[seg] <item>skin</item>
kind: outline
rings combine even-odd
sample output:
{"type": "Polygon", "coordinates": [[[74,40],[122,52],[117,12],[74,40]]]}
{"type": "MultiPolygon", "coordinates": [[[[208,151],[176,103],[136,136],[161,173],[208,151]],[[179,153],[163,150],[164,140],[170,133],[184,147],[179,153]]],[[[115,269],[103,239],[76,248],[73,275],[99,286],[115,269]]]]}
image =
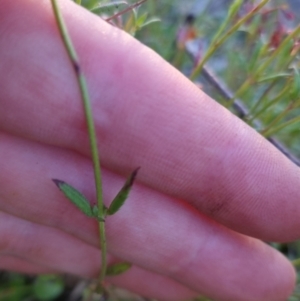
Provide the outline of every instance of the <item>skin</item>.
{"type": "MultiPolygon", "coordinates": [[[[107,230],[109,261],[125,260],[133,263],[134,267],[123,275],[108,279],[108,282],[121,286],[145,296],[162,300],[186,300],[200,293],[220,301],[285,301],[292,291],[295,281],[295,273],[290,263],[278,252],[261,241],[290,241],[300,237],[299,169],[252,129],[207,96],[156,54],[126,34],[87,12],[70,1],[60,0],[60,5],[87,79],[92,100],[102,164],[105,202],[109,203],[122,185],[125,177],[136,167],[141,166],[137,181],[125,206],[114,216],[107,219],[107,230]]],[[[83,215],[64,197],[51,180],[55,178],[65,180],[95,202],[92,167],[83,111],[75,76],[59,35],[49,0],[2,0],[0,10],[0,87],[0,268],[28,273],[42,273],[49,272],[68,273],[88,278],[96,277],[101,267],[98,246],[97,223],[83,215]]]]}

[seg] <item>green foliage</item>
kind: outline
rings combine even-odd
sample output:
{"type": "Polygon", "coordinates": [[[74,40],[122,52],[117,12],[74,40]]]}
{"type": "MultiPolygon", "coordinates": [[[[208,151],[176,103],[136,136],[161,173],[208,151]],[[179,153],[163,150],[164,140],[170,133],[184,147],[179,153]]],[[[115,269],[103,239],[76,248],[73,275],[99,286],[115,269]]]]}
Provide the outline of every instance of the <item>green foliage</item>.
{"type": "Polygon", "coordinates": [[[87,216],[90,217],[94,217],[94,212],[90,203],[87,199],[86,197],[73,187],[65,182],[60,180],[54,179],[53,180],[53,181],[57,186],[70,201],[82,212],[87,216]]]}
{"type": "Polygon", "coordinates": [[[5,301],[19,301],[28,296],[32,294],[32,289],[31,285],[27,282],[23,276],[13,273],[9,273],[11,274],[2,274],[0,277],[0,300],[5,301]]]}
{"type": "MultiPolygon", "coordinates": [[[[180,29],[185,27],[182,21],[182,13],[191,13],[192,3],[187,1],[185,7],[180,11],[173,10],[165,3],[165,9],[159,3],[155,12],[161,20],[160,29],[156,26],[151,26],[146,30],[136,35],[140,40],[152,47],[187,75],[191,74],[191,69],[197,64],[197,70],[191,77],[202,83],[203,90],[235,113],[239,114],[234,103],[239,100],[247,110],[242,119],[266,137],[273,136],[284,143],[290,151],[300,157],[300,148],[299,139],[300,129],[297,117],[300,112],[299,79],[299,34],[300,30],[295,16],[284,1],[267,1],[257,10],[252,2],[246,4],[237,0],[232,2],[232,6],[216,15],[213,2],[209,2],[205,8],[197,15],[194,23],[191,27],[197,31],[197,40],[194,60],[177,48],[174,42],[180,29]],[[224,95],[213,86],[208,84],[203,73],[199,73],[204,66],[213,70],[218,81],[226,85],[232,96],[231,101],[224,100],[224,95]],[[165,41],[158,46],[151,41],[150,36],[160,35],[155,40],[165,41]],[[178,25],[174,29],[168,22],[168,18],[176,20],[178,25]],[[164,26],[168,29],[165,33],[164,26]],[[180,60],[177,59],[180,53],[180,60]]],[[[173,7],[180,6],[179,1],[173,1],[173,7]]],[[[256,6],[263,2],[257,1],[256,6]]]]}
{"type": "Polygon", "coordinates": [[[41,276],[36,278],[33,287],[34,296],[40,301],[50,301],[54,300],[59,296],[61,295],[64,289],[64,284],[63,280],[59,277],[54,275],[43,275],[41,276]]]}
{"type": "Polygon", "coordinates": [[[116,213],[124,204],[127,198],[137,175],[139,168],[138,168],[134,170],[128,178],[123,186],[111,203],[106,212],[108,216],[109,215],[112,215],[116,213]]]}
{"type": "MultiPolygon", "coordinates": [[[[97,206],[92,207],[89,202],[81,193],[71,186],[60,180],[53,180],[58,187],[71,202],[77,206],[79,210],[89,217],[95,217],[98,221],[98,227],[99,243],[101,251],[100,254],[102,266],[99,275],[96,291],[104,293],[105,291],[105,285],[104,281],[107,273],[107,247],[105,225],[105,218],[106,214],[112,215],[118,211],[124,203],[127,198],[137,173],[138,169],[134,171],[108,209],[104,206],[103,195],[102,178],[101,174],[100,159],[98,148],[97,138],[94,121],[90,98],[85,76],[80,67],[80,60],[78,56],[62,14],[57,0],[51,0],[51,4],[57,27],[69,59],[75,73],[75,74],[80,92],[87,126],[87,132],[89,139],[93,165],[95,186],[96,190],[97,206]]],[[[142,3],[146,0],[142,0],[135,5],[130,6],[130,10],[142,3]]],[[[118,265],[118,271],[121,272],[123,266],[118,265]]],[[[77,0],[77,4],[81,4],[81,0],[77,0]]]]}
{"type": "MultiPolygon", "coordinates": [[[[105,220],[99,216],[99,210],[97,205],[92,206],[87,198],[75,188],[67,183],[63,181],[57,179],[53,179],[53,181],[56,185],[71,202],[83,213],[87,216],[95,218],[101,221],[105,220]]],[[[113,200],[108,208],[104,207],[105,216],[108,215],[112,215],[116,213],[124,204],[127,199],[136,177],[138,172],[139,168],[136,168],[130,175],[121,189],[113,200]]]]}
{"type": "Polygon", "coordinates": [[[122,263],[117,263],[109,265],[107,269],[106,275],[109,276],[116,276],[121,274],[129,270],[132,265],[130,263],[124,262],[120,262],[122,263]]]}
{"type": "Polygon", "coordinates": [[[33,278],[24,276],[14,273],[4,274],[0,277],[0,301],[25,301],[29,300],[34,301],[55,301],[62,293],[65,287],[64,281],[60,276],[52,275],[44,275],[33,278]]]}

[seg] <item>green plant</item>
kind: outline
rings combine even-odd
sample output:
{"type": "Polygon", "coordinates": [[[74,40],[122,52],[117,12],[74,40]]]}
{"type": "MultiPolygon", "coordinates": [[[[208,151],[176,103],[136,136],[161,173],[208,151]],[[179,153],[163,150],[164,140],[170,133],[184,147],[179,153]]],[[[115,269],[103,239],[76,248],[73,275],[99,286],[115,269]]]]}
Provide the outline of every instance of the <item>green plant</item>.
{"type": "Polygon", "coordinates": [[[33,278],[33,277],[30,278],[13,273],[7,275],[2,277],[0,276],[1,283],[0,286],[0,291],[1,301],[11,301],[26,300],[33,297],[37,301],[52,301],[57,299],[62,293],[65,287],[64,282],[61,276],[51,275],[44,275],[33,278]]]}
{"type": "Polygon", "coordinates": [[[97,198],[97,205],[91,206],[89,201],[78,191],[73,187],[63,181],[57,179],[53,179],[54,182],[58,187],[71,202],[76,205],[79,210],[89,217],[97,219],[99,226],[99,237],[101,253],[101,262],[102,266],[100,271],[99,280],[97,288],[97,292],[102,294],[105,289],[104,280],[106,275],[110,276],[119,274],[126,271],[130,267],[130,263],[117,263],[107,267],[107,251],[105,227],[105,220],[108,215],[113,215],[119,210],[126,200],[137,174],[139,168],[135,169],[129,177],[124,185],[112,202],[108,208],[103,204],[102,185],[100,162],[95,129],[86,80],[84,75],[81,69],[79,59],[74,48],[63,18],[56,0],[51,0],[52,5],[59,31],[77,77],[82,99],[87,125],[94,170],[94,174],[97,198]]]}
{"type": "MultiPolygon", "coordinates": [[[[201,21],[187,25],[191,28],[196,28],[199,33],[197,42],[192,45],[187,39],[184,51],[189,55],[176,64],[176,68],[183,70],[188,67],[192,69],[189,76],[193,80],[204,80],[210,84],[202,88],[214,98],[237,115],[267,138],[272,143],[295,163],[299,166],[300,162],[292,153],[299,155],[299,145],[296,133],[300,133],[297,126],[299,119],[299,43],[298,38],[300,31],[299,26],[288,29],[283,20],[288,18],[287,23],[293,16],[286,5],[282,5],[282,1],[261,1],[256,5],[236,0],[232,4],[222,22],[220,26],[215,28],[216,33],[212,34],[211,26],[212,20],[206,21],[203,13],[201,21]],[[287,147],[283,146],[279,141],[283,141],[287,147]],[[207,46],[203,47],[204,42],[207,42],[207,46]]],[[[177,49],[177,53],[183,50],[177,49]]]]}

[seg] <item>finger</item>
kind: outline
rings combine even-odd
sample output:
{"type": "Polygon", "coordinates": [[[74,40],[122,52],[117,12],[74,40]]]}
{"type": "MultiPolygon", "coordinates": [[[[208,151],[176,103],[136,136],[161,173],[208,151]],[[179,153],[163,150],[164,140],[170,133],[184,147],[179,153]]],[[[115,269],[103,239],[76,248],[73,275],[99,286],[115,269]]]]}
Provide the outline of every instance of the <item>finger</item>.
{"type": "MultiPolygon", "coordinates": [[[[0,267],[11,270],[13,270],[38,273],[48,271],[63,273],[67,273],[87,278],[96,278],[100,267],[100,259],[99,250],[61,231],[51,228],[35,224],[0,212],[0,267]]],[[[132,269],[121,276],[115,277],[108,277],[108,281],[149,298],[157,298],[161,300],[183,300],[189,298],[195,297],[196,293],[188,289],[176,282],[165,277],[148,272],[134,266],[132,269]]],[[[111,256],[110,261],[114,260],[111,256]]]]}
{"type": "Polygon", "coordinates": [[[2,255],[4,254],[0,255],[0,269],[3,270],[7,270],[20,273],[33,274],[44,274],[49,273],[47,274],[54,273],[52,269],[38,265],[18,257],[10,255],[2,255]]]}
{"type": "Polygon", "coordinates": [[[85,244],[76,238],[61,231],[32,223],[28,221],[25,221],[2,212],[0,212],[0,218],[1,222],[0,227],[1,234],[0,247],[0,255],[16,256],[30,261],[36,264],[50,268],[56,271],[64,272],[85,277],[96,277],[99,266],[99,253],[96,248],[85,244]]]}
{"type": "Polygon", "coordinates": [[[129,271],[125,273],[118,276],[109,277],[109,283],[113,284],[145,297],[152,298],[156,298],[159,300],[164,301],[171,300],[169,301],[184,300],[191,300],[199,295],[199,294],[184,286],[178,282],[171,279],[167,277],[154,273],[145,270],[137,267],[138,266],[133,266],[129,271]]]}
{"type": "MultiPolygon", "coordinates": [[[[122,275],[109,278],[108,282],[115,285],[126,289],[137,294],[150,298],[158,298],[162,301],[167,300],[173,301],[190,299],[197,296],[195,293],[175,282],[165,277],[140,269],[136,267],[132,267],[131,269],[122,275]]],[[[21,259],[15,256],[1,255],[0,258],[0,269],[29,274],[50,274],[59,272],[63,272],[32,263],[27,260],[21,259]]]]}
{"type": "MultiPolygon", "coordinates": [[[[232,229],[267,240],[291,240],[300,236],[299,170],[259,135],[195,87],[155,54],[124,33],[112,27],[69,1],[59,1],[84,69],[91,93],[103,165],[116,172],[129,173],[136,166],[142,166],[139,179],[146,185],[187,201],[203,212],[232,229]]],[[[2,38],[1,56],[4,63],[0,65],[1,95],[0,129],[43,142],[73,149],[89,156],[89,150],[83,113],[76,81],[55,24],[49,1],[15,1],[4,0],[0,10],[2,38]]]]}
{"type": "MultiPolygon", "coordinates": [[[[144,269],[167,276],[197,292],[207,295],[217,300],[273,300],[282,300],[288,296],[294,285],[294,272],[291,266],[281,254],[259,241],[233,232],[213,222],[186,204],[136,183],[125,205],[117,214],[106,221],[108,248],[110,253],[118,258],[128,261],[144,269]]],[[[93,202],[94,198],[92,163],[85,157],[71,151],[27,141],[1,134],[0,153],[5,155],[0,174],[0,209],[48,226],[56,227],[93,245],[98,247],[97,222],[87,218],[65,199],[52,182],[52,178],[62,179],[75,187],[83,193],[93,202]]],[[[124,179],[103,169],[104,198],[107,205],[123,184],[124,179]]],[[[46,240],[59,247],[61,243],[54,238],[46,240]]],[[[67,253],[75,248],[69,247],[67,253]]],[[[27,239],[22,242],[29,243],[27,239]]],[[[76,262],[82,260],[72,259],[76,262]]],[[[56,253],[52,248],[51,253],[56,253]]]]}

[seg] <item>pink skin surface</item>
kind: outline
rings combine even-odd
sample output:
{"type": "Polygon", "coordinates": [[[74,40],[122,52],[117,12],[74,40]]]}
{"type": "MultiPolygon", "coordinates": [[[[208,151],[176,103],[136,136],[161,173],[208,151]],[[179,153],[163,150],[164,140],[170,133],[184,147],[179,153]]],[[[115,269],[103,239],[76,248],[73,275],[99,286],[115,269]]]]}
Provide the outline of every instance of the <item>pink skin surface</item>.
{"type": "MultiPolygon", "coordinates": [[[[103,170],[105,202],[110,202],[124,181],[124,177],[137,167],[142,166],[128,202],[118,214],[107,220],[109,261],[124,260],[132,262],[134,267],[124,274],[107,280],[145,296],[163,300],[186,300],[201,293],[219,301],[284,301],[293,290],[295,279],[293,267],[282,255],[259,240],[289,241],[300,237],[299,169],[254,131],[202,92],[156,54],[125,33],[111,26],[70,1],[62,0],[59,3],[81,61],[81,66],[86,76],[92,100],[103,170]]],[[[58,32],[49,0],[2,0],[0,8],[0,86],[0,268],[29,273],[57,272],[73,274],[84,277],[95,277],[101,267],[98,246],[97,223],[81,214],[58,190],[51,180],[56,177],[73,185],[95,202],[95,193],[91,160],[83,110],[76,79],[58,32]]]]}

